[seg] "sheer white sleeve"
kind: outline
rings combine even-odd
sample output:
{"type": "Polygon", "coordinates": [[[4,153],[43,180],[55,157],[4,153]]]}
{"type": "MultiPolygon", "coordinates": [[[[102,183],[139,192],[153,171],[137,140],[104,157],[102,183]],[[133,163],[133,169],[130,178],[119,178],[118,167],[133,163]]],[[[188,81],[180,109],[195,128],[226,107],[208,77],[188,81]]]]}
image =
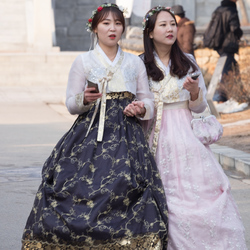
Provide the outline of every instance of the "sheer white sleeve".
{"type": "MultiPolygon", "coordinates": [[[[199,80],[199,88],[200,88],[198,97],[195,101],[189,100],[189,106],[190,110],[196,113],[201,113],[206,109],[207,105],[206,94],[207,92],[206,87],[202,73],[200,72],[199,80]]],[[[199,67],[196,62],[194,58],[190,53],[189,55],[190,59],[195,63],[199,70],[200,71],[200,70],[199,67]]]]}
{"type": "Polygon", "coordinates": [[[206,94],[207,92],[204,80],[202,74],[199,77],[199,88],[200,88],[198,97],[195,101],[189,100],[189,106],[190,110],[196,113],[201,113],[206,109],[207,105],[206,94]]]}
{"type": "Polygon", "coordinates": [[[66,104],[68,111],[72,114],[81,114],[89,110],[91,104],[89,105],[84,105],[83,101],[84,97],[84,92],[86,80],[86,78],[84,74],[84,66],[82,62],[82,55],[79,55],[72,64],[69,75],[67,88],[66,93],[66,104]]]}
{"type": "Polygon", "coordinates": [[[144,117],[139,119],[145,120],[148,120],[153,118],[154,108],[154,96],[152,92],[150,91],[149,86],[148,79],[146,71],[146,69],[142,60],[138,57],[138,67],[138,72],[139,72],[137,81],[137,85],[136,98],[139,100],[144,102],[144,105],[146,109],[146,112],[144,117]]]}

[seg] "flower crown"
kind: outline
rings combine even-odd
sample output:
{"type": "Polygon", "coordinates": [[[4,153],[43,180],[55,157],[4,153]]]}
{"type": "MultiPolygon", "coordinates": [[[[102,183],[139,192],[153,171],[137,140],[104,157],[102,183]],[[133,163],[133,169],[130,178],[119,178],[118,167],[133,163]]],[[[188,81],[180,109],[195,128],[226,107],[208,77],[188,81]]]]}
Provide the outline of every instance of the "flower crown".
{"type": "Polygon", "coordinates": [[[159,5],[159,6],[152,8],[145,16],[143,20],[142,25],[143,30],[145,30],[146,24],[149,18],[157,12],[160,12],[162,10],[169,10],[173,15],[174,13],[175,12],[171,10],[171,7],[164,7],[159,5]]]}
{"type": "Polygon", "coordinates": [[[104,8],[110,7],[114,7],[118,9],[124,14],[125,14],[126,10],[121,6],[117,6],[116,4],[110,3],[105,3],[101,5],[96,9],[97,10],[92,11],[92,16],[89,18],[87,23],[86,24],[86,28],[88,32],[92,32],[92,22],[96,14],[102,10],[104,8]]]}

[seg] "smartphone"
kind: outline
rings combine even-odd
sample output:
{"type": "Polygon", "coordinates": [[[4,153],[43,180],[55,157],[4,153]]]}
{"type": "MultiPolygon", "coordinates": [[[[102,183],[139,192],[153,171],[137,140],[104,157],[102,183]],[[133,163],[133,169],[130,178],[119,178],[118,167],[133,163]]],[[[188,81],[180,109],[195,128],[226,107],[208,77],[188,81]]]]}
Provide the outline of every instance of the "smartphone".
{"type": "Polygon", "coordinates": [[[199,73],[198,71],[193,73],[189,76],[194,80],[195,80],[199,77],[200,73],[200,72],[199,73]]]}
{"type": "Polygon", "coordinates": [[[99,93],[99,91],[98,84],[92,82],[88,80],[87,79],[88,85],[88,87],[95,87],[96,90],[95,91],[91,91],[91,93],[99,93]]]}

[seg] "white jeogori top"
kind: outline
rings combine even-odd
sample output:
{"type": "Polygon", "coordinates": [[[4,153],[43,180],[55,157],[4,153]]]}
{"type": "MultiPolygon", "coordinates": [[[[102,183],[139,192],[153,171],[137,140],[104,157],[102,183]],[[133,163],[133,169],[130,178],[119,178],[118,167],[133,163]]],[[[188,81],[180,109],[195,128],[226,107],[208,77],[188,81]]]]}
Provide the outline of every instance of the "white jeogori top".
{"type": "Polygon", "coordinates": [[[118,47],[117,55],[112,63],[97,43],[95,49],[79,55],[75,60],[72,65],[69,75],[66,96],[66,106],[71,114],[81,114],[89,110],[91,105],[83,105],[83,94],[88,80],[98,84],[99,90],[102,89],[103,80],[107,80],[107,84],[106,93],[117,92],[129,92],[135,95],[136,99],[144,102],[146,113],[143,119],[145,120],[153,118],[154,104],[154,98],[149,89],[148,79],[143,61],[138,56],[124,52],[118,47]]]}
{"type": "MultiPolygon", "coordinates": [[[[149,83],[151,90],[154,94],[156,105],[157,107],[157,102],[160,101],[166,105],[169,103],[175,103],[179,102],[188,101],[188,106],[190,110],[196,113],[200,113],[204,111],[207,106],[206,94],[207,92],[205,84],[204,79],[201,72],[199,78],[199,87],[200,89],[198,98],[194,101],[191,100],[190,92],[183,88],[183,84],[185,80],[186,76],[180,79],[177,77],[171,77],[170,72],[171,61],[169,61],[169,65],[166,67],[161,61],[156,52],[154,52],[155,59],[157,64],[165,74],[165,78],[161,81],[158,82],[151,79],[149,79],[149,83]]],[[[196,64],[194,57],[190,54],[186,54],[192,61],[196,64]]]]}
{"type": "MultiPolygon", "coordinates": [[[[158,141],[162,123],[162,119],[164,112],[164,110],[170,107],[181,108],[187,108],[196,113],[200,113],[204,111],[207,105],[206,97],[206,89],[204,81],[202,74],[200,74],[199,79],[199,89],[200,87],[198,98],[194,101],[191,100],[190,92],[183,88],[183,84],[186,78],[186,75],[180,79],[176,76],[171,76],[170,73],[171,60],[167,67],[162,63],[156,52],[154,52],[154,55],[157,66],[164,72],[164,79],[160,81],[153,81],[150,77],[149,82],[151,91],[154,93],[155,103],[155,110],[156,112],[154,118],[155,123],[153,139],[152,144],[152,150],[155,155],[158,145],[158,141]]],[[[194,57],[190,54],[186,54],[191,60],[195,63],[194,57]]],[[[149,135],[151,132],[151,128],[153,129],[152,125],[149,130],[149,135]]]]}

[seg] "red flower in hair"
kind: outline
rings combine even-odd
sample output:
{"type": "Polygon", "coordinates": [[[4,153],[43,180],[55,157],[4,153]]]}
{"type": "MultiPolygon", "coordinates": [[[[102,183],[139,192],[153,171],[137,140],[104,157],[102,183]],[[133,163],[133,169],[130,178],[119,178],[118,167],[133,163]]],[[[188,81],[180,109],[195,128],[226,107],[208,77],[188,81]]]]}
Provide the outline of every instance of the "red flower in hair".
{"type": "Polygon", "coordinates": [[[92,18],[89,18],[88,21],[90,24],[92,22],[92,18]]]}
{"type": "Polygon", "coordinates": [[[99,12],[104,8],[101,6],[99,6],[97,9],[98,13],[99,12]]]}

